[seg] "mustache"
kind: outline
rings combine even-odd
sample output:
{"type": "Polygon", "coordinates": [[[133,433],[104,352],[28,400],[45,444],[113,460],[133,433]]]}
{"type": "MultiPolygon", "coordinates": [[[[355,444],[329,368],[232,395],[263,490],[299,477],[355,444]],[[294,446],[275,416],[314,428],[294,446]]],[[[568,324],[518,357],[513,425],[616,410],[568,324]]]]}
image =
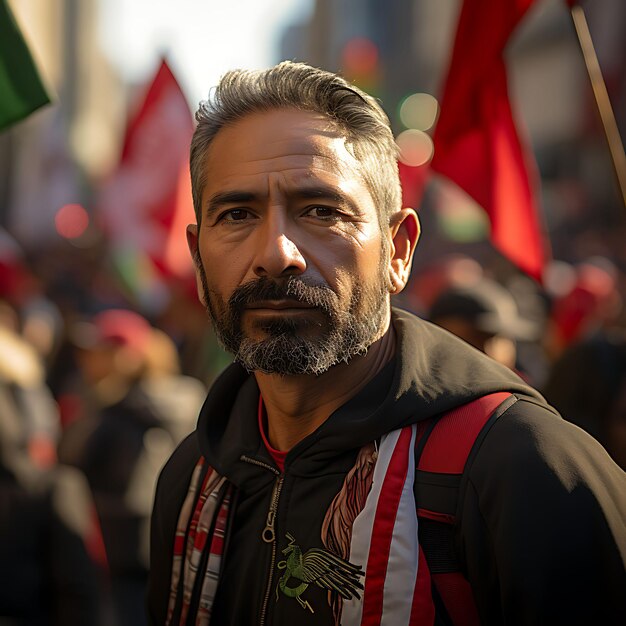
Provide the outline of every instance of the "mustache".
{"type": "Polygon", "coordinates": [[[337,306],[337,295],[329,286],[324,283],[295,276],[291,276],[285,279],[277,280],[264,277],[246,283],[235,290],[229,299],[229,307],[231,311],[241,312],[245,307],[264,301],[290,299],[311,306],[319,308],[326,312],[332,312],[337,306]]]}

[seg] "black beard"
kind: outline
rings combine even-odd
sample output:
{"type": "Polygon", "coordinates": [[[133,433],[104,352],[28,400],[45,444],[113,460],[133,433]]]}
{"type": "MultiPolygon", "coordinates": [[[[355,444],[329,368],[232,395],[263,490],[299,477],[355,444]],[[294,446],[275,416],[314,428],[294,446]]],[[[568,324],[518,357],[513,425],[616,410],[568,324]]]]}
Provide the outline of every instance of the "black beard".
{"type": "Polygon", "coordinates": [[[274,280],[264,277],[249,282],[236,289],[227,303],[209,289],[207,279],[201,263],[197,258],[206,308],[219,341],[247,370],[282,375],[319,375],[336,365],[366,353],[370,345],[380,337],[388,308],[388,292],[382,278],[379,284],[367,294],[360,286],[354,289],[347,312],[342,309],[336,293],[325,284],[315,283],[297,276],[274,280]],[[241,321],[245,308],[257,302],[284,299],[295,300],[317,309],[321,316],[304,320],[300,318],[265,320],[259,326],[268,337],[258,340],[251,339],[243,333],[241,321]],[[312,328],[317,333],[315,337],[307,336],[312,328]]]}

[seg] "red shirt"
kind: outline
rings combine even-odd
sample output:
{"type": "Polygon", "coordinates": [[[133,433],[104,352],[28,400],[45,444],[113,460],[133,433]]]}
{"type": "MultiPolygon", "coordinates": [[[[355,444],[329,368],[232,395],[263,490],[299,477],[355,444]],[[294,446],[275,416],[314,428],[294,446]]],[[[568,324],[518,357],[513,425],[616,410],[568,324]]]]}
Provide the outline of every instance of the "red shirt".
{"type": "Polygon", "coordinates": [[[284,473],[284,468],[285,458],[288,452],[289,451],[280,451],[272,447],[266,435],[266,429],[267,419],[262,397],[259,395],[258,416],[258,423],[259,429],[264,445],[276,464],[280,471],[284,473]]]}

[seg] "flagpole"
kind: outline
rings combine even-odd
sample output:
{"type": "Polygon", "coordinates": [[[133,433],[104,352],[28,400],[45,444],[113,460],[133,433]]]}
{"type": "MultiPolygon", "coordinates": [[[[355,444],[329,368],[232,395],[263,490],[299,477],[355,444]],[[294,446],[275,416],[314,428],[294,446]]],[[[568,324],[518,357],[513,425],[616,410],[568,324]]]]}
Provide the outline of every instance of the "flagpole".
{"type": "Polygon", "coordinates": [[[606,87],[593,44],[586,17],[581,6],[574,4],[571,8],[571,13],[593,91],[606,138],[612,158],[612,162],[621,194],[623,204],[626,209],[626,156],[606,87]]]}

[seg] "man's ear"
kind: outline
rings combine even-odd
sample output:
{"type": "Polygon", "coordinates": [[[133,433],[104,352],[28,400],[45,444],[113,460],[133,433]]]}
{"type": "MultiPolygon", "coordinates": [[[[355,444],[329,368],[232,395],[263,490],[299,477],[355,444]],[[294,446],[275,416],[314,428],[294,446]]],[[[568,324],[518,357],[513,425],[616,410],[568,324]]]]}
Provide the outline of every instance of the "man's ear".
{"type": "Polygon", "coordinates": [[[202,269],[200,265],[201,261],[198,245],[198,224],[189,224],[186,229],[186,235],[188,247],[193,261],[198,297],[201,303],[206,304],[204,298],[204,292],[200,275],[202,269]]]}
{"type": "Polygon", "coordinates": [[[392,216],[389,228],[389,235],[391,241],[389,267],[390,291],[395,294],[400,293],[406,285],[409,279],[414,252],[421,232],[419,220],[415,209],[406,207],[402,209],[392,216]]]}

